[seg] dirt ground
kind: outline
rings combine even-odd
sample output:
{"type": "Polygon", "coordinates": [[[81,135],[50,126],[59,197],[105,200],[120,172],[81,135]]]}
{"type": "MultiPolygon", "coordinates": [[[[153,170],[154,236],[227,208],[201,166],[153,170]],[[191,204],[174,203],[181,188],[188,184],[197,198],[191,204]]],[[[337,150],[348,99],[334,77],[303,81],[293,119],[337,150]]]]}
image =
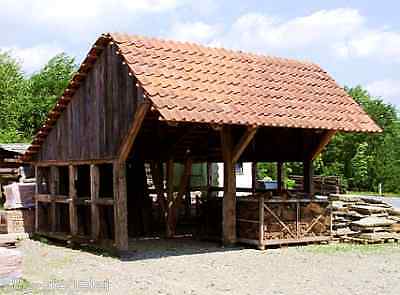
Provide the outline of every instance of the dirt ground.
{"type": "Polygon", "coordinates": [[[136,251],[124,259],[120,259],[30,240],[22,241],[19,247],[24,257],[23,273],[24,279],[15,283],[12,287],[0,289],[0,293],[16,294],[25,292],[36,294],[80,294],[84,293],[105,294],[261,294],[325,294],[364,294],[400,294],[400,245],[392,244],[368,246],[344,245],[340,244],[294,247],[261,251],[253,249],[237,248],[224,249],[214,244],[190,241],[142,241],[132,244],[136,251]]]}

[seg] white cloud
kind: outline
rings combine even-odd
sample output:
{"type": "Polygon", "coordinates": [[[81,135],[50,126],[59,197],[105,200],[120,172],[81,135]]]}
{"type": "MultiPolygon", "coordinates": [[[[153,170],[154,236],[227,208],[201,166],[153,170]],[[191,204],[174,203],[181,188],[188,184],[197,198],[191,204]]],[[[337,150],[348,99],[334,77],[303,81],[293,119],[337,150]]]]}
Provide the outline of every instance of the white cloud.
{"type": "Polygon", "coordinates": [[[284,50],[297,56],[304,56],[308,58],[314,53],[322,54],[326,56],[344,59],[349,58],[378,60],[379,61],[400,62],[400,32],[392,31],[387,27],[379,28],[372,28],[368,26],[367,20],[357,9],[343,8],[328,10],[321,10],[308,15],[285,20],[272,15],[257,13],[247,13],[237,18],[232,25],[222,30],[220,25],[207,24],[203,22],[179,23],[172,26],[170,35],[176,39],[194,41],[233,48],[253,51],[262,53],[279,54],[284,50]]]}
{"type": "Polygon", "coordinates": [[[372,58],[383,60],[393,61],[400,62],[400,33],[398,32],[385,31],[375,30],[370,30],[366,29],[368,30],[361,31],[356,34],[348,41],[341,44],[342,49],[343,57],[372,58]]]}
{"type": "Polygon", "coordinates": [[[384,79],[382,80],[374,81],[367,85],[366,88],[369,92],[371,94],[374,96],[381,97],[396,105],[400,105],[400,80],[392,79],[384,79]]]}
{"type": "Polygon", "coordinates": [[[25,73],[30,74],[39,69],[45,64],[49,61],[49,59],[64,51],[61,48],[54,45],[41,44],[33,47],[25,48],[21,48],[16,46],[8,47],[4,47],[0,48],[0,50],[10,52],[11,55],[21,62],[23,69],[25,73]]]}
{"type": "Polygon", "coordinates": [[[168,37],[176,40],[185,41],[196,42],[206,44],[210,42],[214,38],[215,38],[220,31],[219,27],[216,25],[212,25],[206,24],[202,22],[178,22],[173,25],[168,33],[168,37]]]}
{"type": "Polygon", "coordinates": [[[290,20],[284,21],[274,17],[257,13],[246,14],[238,18],[232,27],[231,32],[228,33],[229,38],[239,38],[244,43],[257,49],[266,48],[273,48],[277,49],[286,48],[306,48],[312,46],[324,44],[327,45],[352,34],[360,28],[364,22],[364,18],[355,9],[336,9],[334,10],[325,10],[319,11],[307,16],[294,18],[290,20]]]}

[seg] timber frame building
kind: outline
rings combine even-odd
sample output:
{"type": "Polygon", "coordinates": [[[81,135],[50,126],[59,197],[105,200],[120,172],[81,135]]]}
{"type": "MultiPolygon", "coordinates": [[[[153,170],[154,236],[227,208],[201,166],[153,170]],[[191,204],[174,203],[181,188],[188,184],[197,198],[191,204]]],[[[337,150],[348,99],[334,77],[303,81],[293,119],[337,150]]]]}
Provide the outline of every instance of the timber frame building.
{"type": "Polygon", "coordinates": [[[307,197],[312,197],[312,162],[337,131],[354,132],[381,132],[379,128],[362,109],[328,74],[315,64],[208,47],[192,44],[113,33],[100,35],[34,139],[23,160],[34,164],[37,178],[36,211],[36,232],[59,237],[61,232],[69,239],[85,238],[100,244],[106,240],[119,250],[128,250],[128,238],[146,232],[145,219],[152,215],[144,164],[149,164],[157,198],[156,204],[164,211],[167,236],[173,236],[178,215],[177,211],[187,191],[192,163],[224,162],[224,181],[222,207],[222,240],[225,245],[237,242],[235,166],[235,162],[277,162],[279,167],[285,162],[304,162],[304,189],[307,197]],[[184,168],[178,186],[173,185],[174,163],[182,163],[184,168]]]}

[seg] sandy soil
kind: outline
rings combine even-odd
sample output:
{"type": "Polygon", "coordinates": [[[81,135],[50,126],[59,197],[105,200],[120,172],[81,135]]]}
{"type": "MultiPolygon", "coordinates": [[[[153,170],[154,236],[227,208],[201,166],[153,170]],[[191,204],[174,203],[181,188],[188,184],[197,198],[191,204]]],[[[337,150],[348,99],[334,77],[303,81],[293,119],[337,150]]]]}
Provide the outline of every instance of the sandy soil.
{"type": "Polygon", "coordinates": [[[79,294],[83,293],[108,294],[286,294],[294,295],[299,294],[364,294],[400,294],[400,245],[366,246],[330,245],[295,247],[262,251],[251,249],[238,248],[222,249],[214,244],[189,241],[144,241],[134,244],[136,251],[122,260],[58,246],[28,240],[22,242],[19,247],[24,257],[24,280],[7,289],[0,289],[0,293],[31,292],[35,294],[79,294]]]}

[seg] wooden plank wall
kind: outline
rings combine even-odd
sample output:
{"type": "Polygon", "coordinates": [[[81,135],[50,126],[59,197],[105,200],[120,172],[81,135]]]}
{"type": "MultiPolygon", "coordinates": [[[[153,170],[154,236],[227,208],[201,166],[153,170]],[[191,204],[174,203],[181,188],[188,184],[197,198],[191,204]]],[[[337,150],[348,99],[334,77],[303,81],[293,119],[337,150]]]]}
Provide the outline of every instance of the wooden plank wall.
{"type": "Polygon", "coordinates": [[[129,76],[127,66],[122,64],[122,58],[116,54],[115,45],[108,45],[97,60],[93,68],[75,94],[70,103],[50,132],[42,146],[37,159],[38,161],[49,160],[57,160],[61,161],[111,158],[115,157],[122,140],[132,122],[137,104],[137,94],[135,78],[129,76]]]}

